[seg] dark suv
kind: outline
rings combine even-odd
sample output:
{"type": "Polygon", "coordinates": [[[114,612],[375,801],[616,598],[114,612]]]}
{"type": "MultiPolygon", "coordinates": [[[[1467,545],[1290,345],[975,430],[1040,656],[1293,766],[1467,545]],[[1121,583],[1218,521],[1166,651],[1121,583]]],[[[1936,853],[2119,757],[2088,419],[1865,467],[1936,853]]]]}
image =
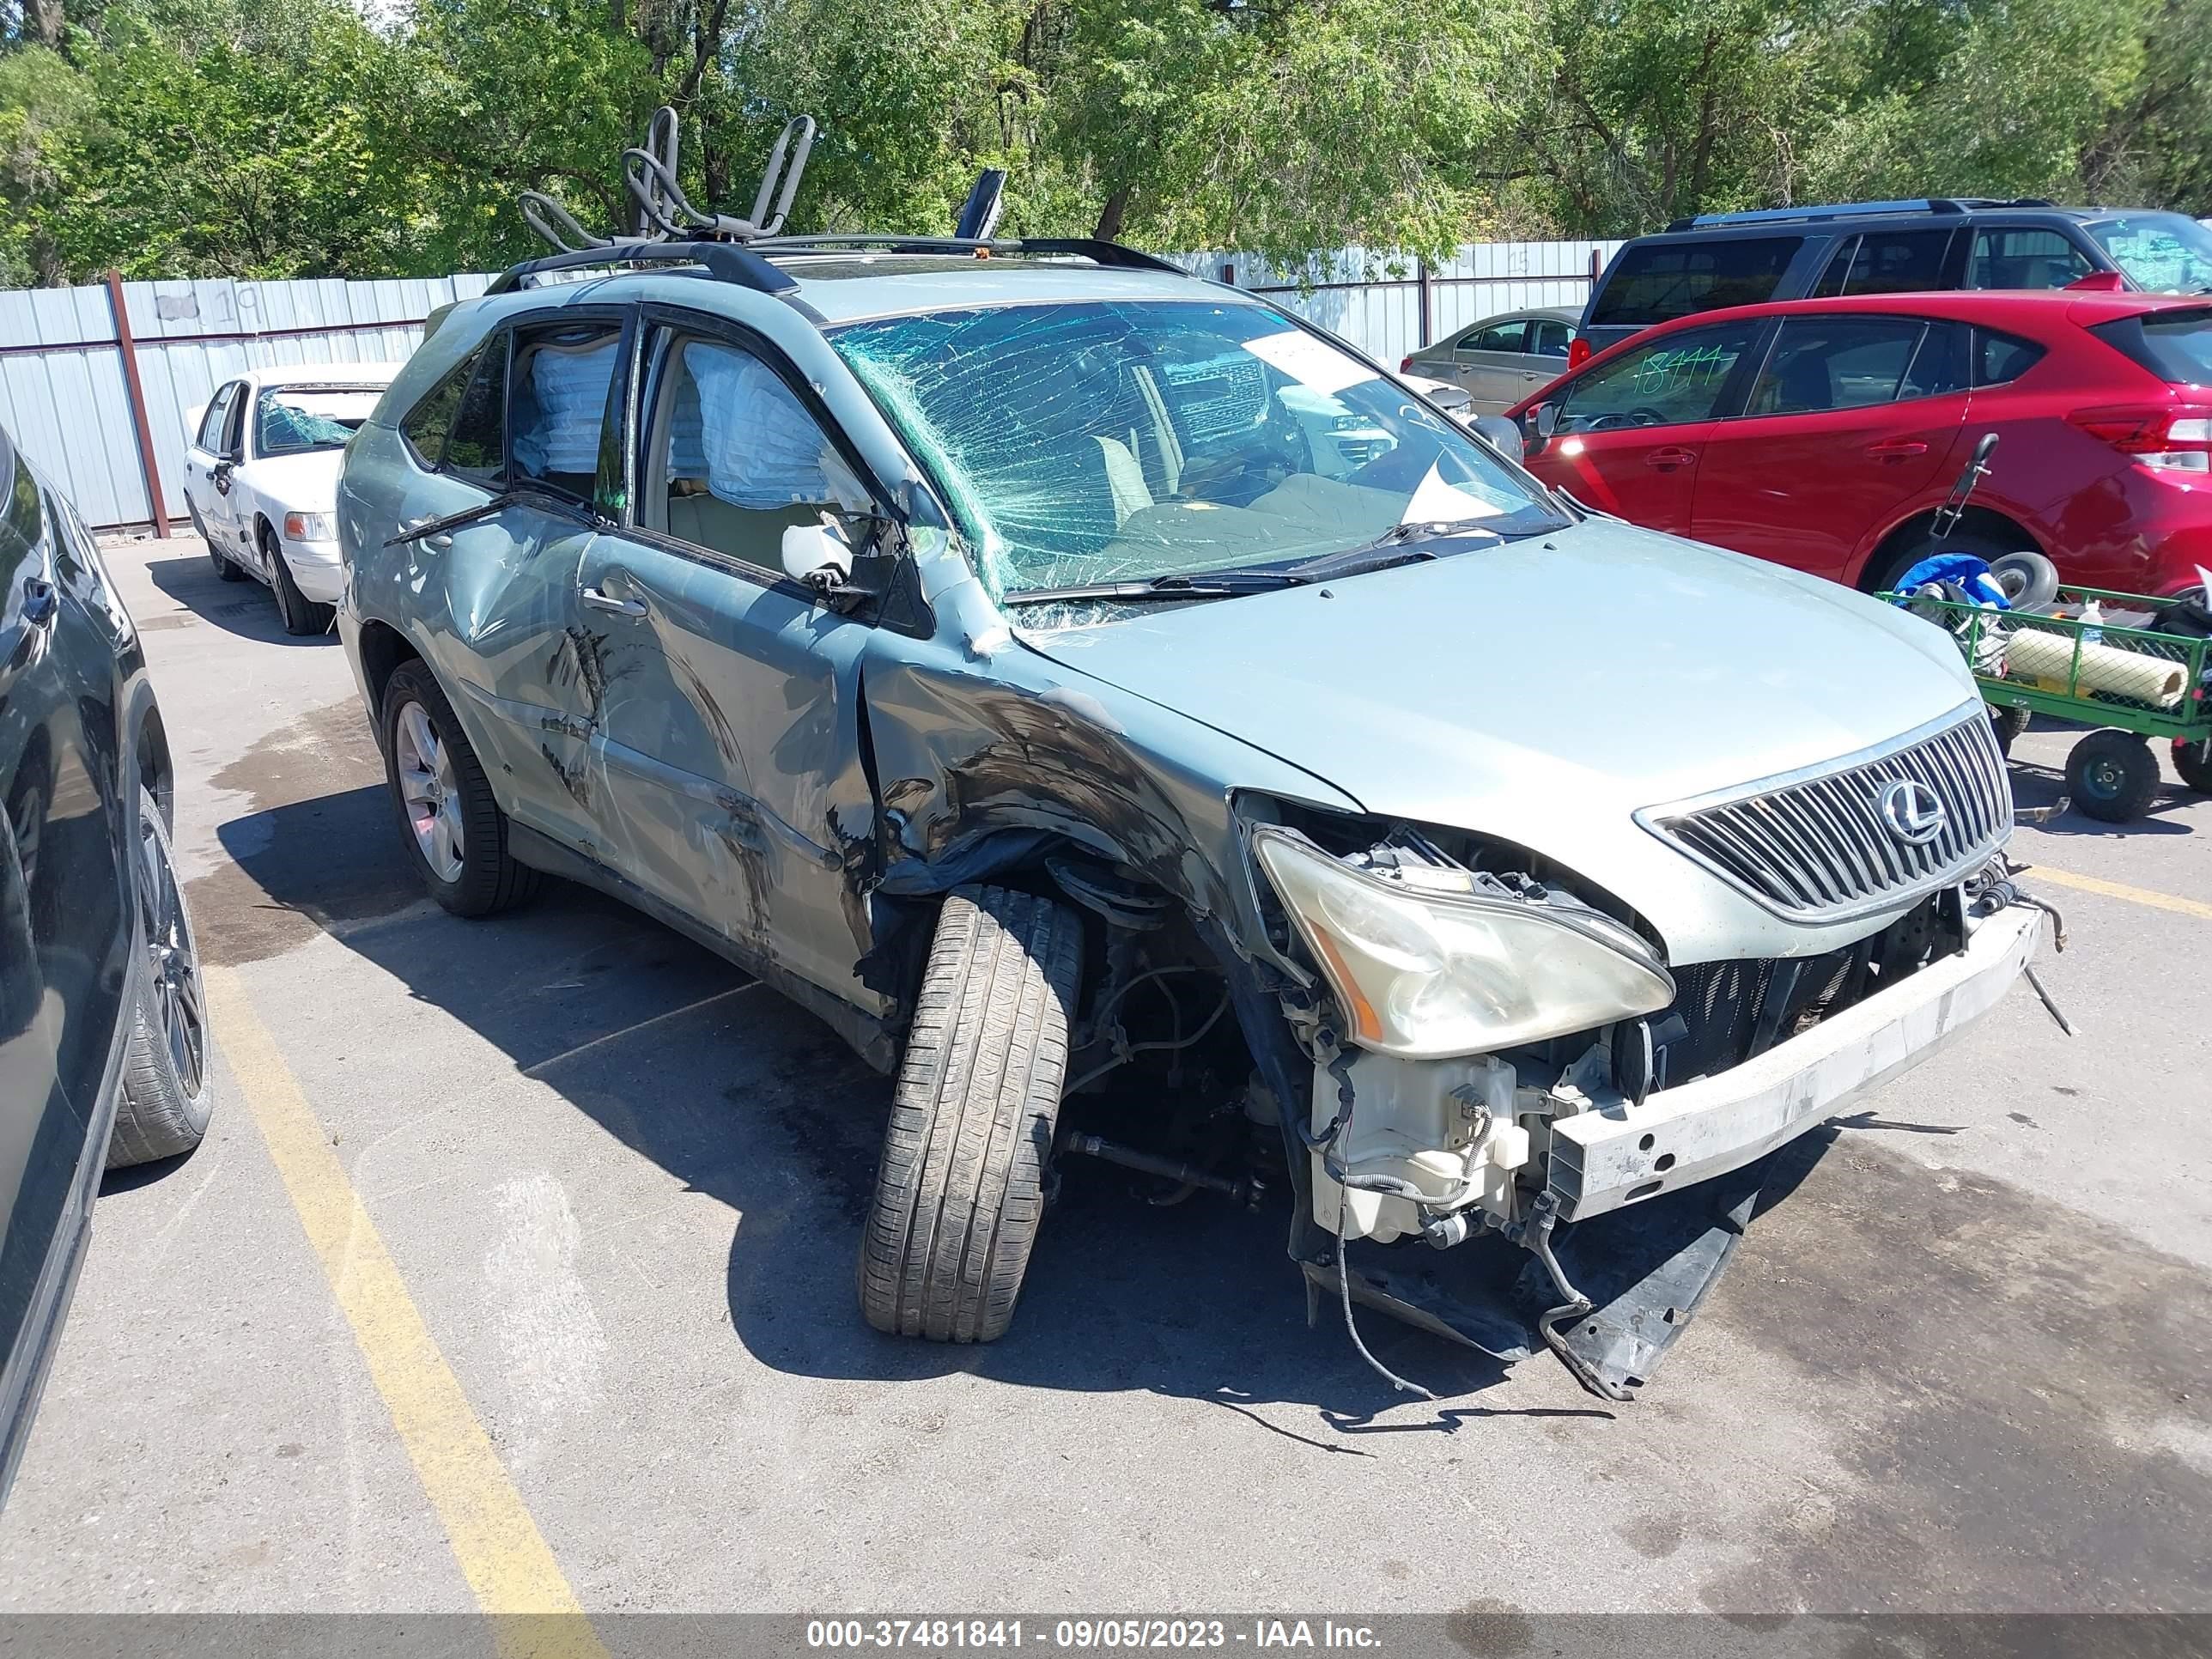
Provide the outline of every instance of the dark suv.
{"type": "Polygon", "coordinates": [[[2059,208],[2045,201],[1940,198],[1770,210],[1676,219],[1665,232],[1626,242],[1601,274],[1583,313],[1575,362],[1655,324],[1724,307],[1799,298],[1953,289],[2049,289],[2111,272],[2118,286],[2148,292],[2180,294],[2212,290],[2212,231],[2181,214],[2147,210],[2059,208]]]}
{"type": "Polygon", "coordinates": [[[0,428],[0,1169],[8,1172],[0,1189],[0,1503],[4,1501],[82,1260],[102,1169],[175,1156],[198,1144],[211,1106],[200,972],[170,848],[172,757],[137,631],[80,517],[22,459],[0,428]]]}

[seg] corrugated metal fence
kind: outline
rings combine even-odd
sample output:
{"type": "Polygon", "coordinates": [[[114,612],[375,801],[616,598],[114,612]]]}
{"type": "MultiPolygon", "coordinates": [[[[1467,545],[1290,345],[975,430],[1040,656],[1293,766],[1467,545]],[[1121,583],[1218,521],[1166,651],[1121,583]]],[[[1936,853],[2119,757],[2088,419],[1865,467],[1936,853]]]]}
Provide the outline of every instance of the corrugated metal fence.
{"type": "MultiPolygon", "coordinates": [[[[172,519],[183,517],[182,468],[189,416],[225,380],[249,368],[318,362],[404,360],[420,341],[422,322],[437,305],[483,292],[487,276],[463,275],[432,280],[126,283],[55,289],[0,290],[0,424],[66,490],[87,520],[100,528],[146,527],[154,518],[135,415],[143,410],[162,505],[172,519]],[[143,400],[134,410],[132,363],[143,400]],[[128,342],[116,327],[118,299],[128,342]]],[[[1178,256],[1185,268],[1269,297],[1389,362],[1484,317],[1526,307],[1582,304],[1595,271],[1620,244],[1584,241],[1467,245],[1443,266],[1352,247],[1316,258],[1304,270],[1281,270],[1236,252],[1178,256]]]]}
{"type": "Polygon", "coordinates": [[[436,305],[483,292],[489,277],[459,276],[434,280],[245,282],[228,280],[147,283],[0,292],[0,419],[27,454],[66,491],[88,521],[100,527],[146,526],[153,515],[138,445],[126,362],[116,325],[114,298],[120,293],[163,504],[173,518],[183,517],[182,471],[188,416],[219,385],[251,368],[339,361],[403,361],[420,341],[422,322],[436,305]]]}

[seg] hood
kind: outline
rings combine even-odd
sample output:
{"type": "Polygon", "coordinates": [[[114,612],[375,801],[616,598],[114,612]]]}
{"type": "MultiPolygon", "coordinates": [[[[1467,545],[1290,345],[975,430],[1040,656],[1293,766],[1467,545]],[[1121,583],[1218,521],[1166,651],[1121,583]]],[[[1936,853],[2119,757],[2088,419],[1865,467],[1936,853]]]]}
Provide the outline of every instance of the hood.
{"type": "Polygon", "coordinates": [[[1949,637],[1930,624],[1838,586],[1734,554],[1595,518],[1553,535],[1304,588],[1138,613],[1117,623],[1020,637],[1050,659],[1209,724],[1334,784],[1374,813],[1471,830],[1535,849],[1607,888],[1659,924],[1679,962],[1763,950],[1823,948],[1811,931],[1759,912],[1632,821],[1635,811],[1835,759],[1894,738],[1977,700],[1974,684],[1949,637]]]}
{"type": "Polygon", "coordinates": [[[334,510],[337,483],[345,454],[342,449],[331,449],[258,459],[250,463],[250,483],[271,505],[278,509],[329,514],[334,510]]]}

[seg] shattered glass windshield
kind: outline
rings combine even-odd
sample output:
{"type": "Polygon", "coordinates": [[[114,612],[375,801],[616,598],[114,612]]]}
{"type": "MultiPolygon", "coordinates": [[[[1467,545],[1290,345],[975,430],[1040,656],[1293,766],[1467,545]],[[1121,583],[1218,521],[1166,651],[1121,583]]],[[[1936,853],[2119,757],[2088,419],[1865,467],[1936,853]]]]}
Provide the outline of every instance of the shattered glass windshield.
{"type": "Polygon", "coordinates": [[[984,308],[859,322],[830,332],[833,343],[945,493],[994,596],[1308,560],[1369,545],[1405,523],[1480,524],[1506,537],[1556,528],[1562,520],[1474,442],[1389,379],[1261,306],[1203,301],[1091,301],[984,308]]]}
{"type": "Polygon", "coordinates": [[[256,410],[256,453],[265,457],[341,448],[374,408],[381,394],[381,387],[295,386],[266,389],[260,394],[256,410]]]}

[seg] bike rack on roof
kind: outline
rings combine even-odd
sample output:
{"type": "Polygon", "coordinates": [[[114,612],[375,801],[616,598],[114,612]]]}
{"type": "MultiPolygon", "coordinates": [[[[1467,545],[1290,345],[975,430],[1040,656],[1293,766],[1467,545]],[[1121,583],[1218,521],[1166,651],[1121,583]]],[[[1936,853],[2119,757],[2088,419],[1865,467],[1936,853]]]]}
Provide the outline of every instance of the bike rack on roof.
{"type": "Polygon", "coordinates": [[[601,237],[586,230],[562,204],[540,191],[524,191],[520,203],[525,221],[556,251],[509,268],[489,286],[488,295],[514,292],[526,279],[554,272],[617,265],[689,265],[702,267],[709,276],[778,296],[797,289],[796,281],[763,254],[878,249],[889,252],[964,254],[983,260],[997,255],[1061,255],[1085,258],[1102,266],[1192,275],[1163,258],[1094,237],[992,240],[1006,176],[1002,170],[986,169],[963,208],[958,228],[980,234],[943,237],[861,234],[784,236],[780,234],[810,155],[817,127],[810,117],[796,116],[786,124],[769,155],[750,219],[702,210],[690,204],[678,182],[679,119],[672,106],[662,106],[652,117],[644,146],[623,151],[624,181],[649,232],[629,237],[601,237]]]}

